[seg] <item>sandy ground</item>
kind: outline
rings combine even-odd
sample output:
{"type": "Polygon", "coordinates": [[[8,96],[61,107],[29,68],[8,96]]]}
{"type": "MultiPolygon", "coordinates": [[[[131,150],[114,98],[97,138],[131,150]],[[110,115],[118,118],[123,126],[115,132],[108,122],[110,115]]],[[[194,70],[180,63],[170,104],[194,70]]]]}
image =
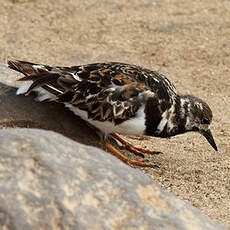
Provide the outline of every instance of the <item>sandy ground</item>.
{"type": "MultiPolygon", "coordinates": [[[[159,165],[161,169],[142,169],[163,187],[182,199],[187,200],[217,222],[224,225],[230,229],[230,122],[230,85],[229,80],[230,68],[230,1],[206,0],[201,1],[169,0],[129,0],[100,1],[92,0],[85,1],[75,0],[7,0],[0,0],[0,62],[5,62],[9,58],[14,58],[53,65],[75,65],[93,62],[112,61],[126,62],[143,66],[159,71],[169,77],[175,84],[179,92],[198,96],[207,101],[214,113],[212,130],[220,152],[214,152],[204,138],[197,134],[192,133],[179,136],[169,139],[161,139],[145,137],[130,137],[133,143],[163,152],[164,154],[152,157],[150,160],[159,165]]],[[[14,78],[3,81],[14,86],[14,78]]]]}

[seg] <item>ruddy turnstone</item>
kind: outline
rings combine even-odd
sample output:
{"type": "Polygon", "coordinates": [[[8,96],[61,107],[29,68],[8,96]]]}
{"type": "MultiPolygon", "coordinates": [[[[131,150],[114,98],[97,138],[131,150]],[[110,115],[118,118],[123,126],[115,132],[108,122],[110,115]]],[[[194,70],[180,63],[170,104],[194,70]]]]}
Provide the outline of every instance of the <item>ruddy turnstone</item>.
{"type": "Polygon", "coordinates": [[[136,165],[149,167],[151,164],[146,162],[142,159],[136,160],[130,160],[118,150],[112,146],[109,141],[109,137],[113,137],[131,151],[138,155],[142,155],[142,152],[149,154],[157,153],[146,149],[136,148],[120,137],[117,133],[127,135],[145,135],[165,138],[191,131],[198,132],[204,136],[213,148],[217,151],[217,147],[210,130],[210,125],[212,121],[212,112],[208,105],[199,98],[189,95],[181,95],[177,93],[173,84],[163,75],[157,72],[134,65],[115,62],[99,63],[69,67],[51,66],[21,61],[8,61],[8,67],[26,75],[19,81],[29,81],[17,89],[17,94],[28,94],[32,91],[37,91],[37,100],[41,101],[46,100],[54,100],[65,105],[76,114],[98,129],[103,135],[102,141],[106,148],[123,161],[131,166],[136,165]]]}

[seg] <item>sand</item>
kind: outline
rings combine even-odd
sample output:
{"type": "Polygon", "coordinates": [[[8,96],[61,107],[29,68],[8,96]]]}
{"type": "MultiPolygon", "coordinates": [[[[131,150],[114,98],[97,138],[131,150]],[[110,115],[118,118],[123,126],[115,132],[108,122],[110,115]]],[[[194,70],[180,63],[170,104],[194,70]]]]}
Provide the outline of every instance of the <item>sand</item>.
{"type": "MultiPolygon", "coordinates": [[[[163,154],[151,157],[151,161],[161,166],[159,169],[140,169],[149,175],[165,189],[183,199],[188,201],[217,222],[224,225],[230,229],[230,122],[230,85],[229,81],[230,69],[230,1],[206,0],[202,1],[156,0],[129,0],[100,1],[92,0],[85,1],[73,0],[10,0],[0,0],[0,62],[5,62],[9,58],[13,58],[53,65],[79,65],[93,62],[112,61],[126,62],[143,66],[163,73],[174,83],[179,93],[195,95],[207,101],[213,111],[214,117],[212,125],[212,131],[220,152],[215,152],[209,145],[203,137],[198,134],[190,133],[167,139],[144,137],[129,137],[132,143],[162,152],[163,154]]],[[[15,78],[5,80],[7,84],[15,85],[15,78]]]]}

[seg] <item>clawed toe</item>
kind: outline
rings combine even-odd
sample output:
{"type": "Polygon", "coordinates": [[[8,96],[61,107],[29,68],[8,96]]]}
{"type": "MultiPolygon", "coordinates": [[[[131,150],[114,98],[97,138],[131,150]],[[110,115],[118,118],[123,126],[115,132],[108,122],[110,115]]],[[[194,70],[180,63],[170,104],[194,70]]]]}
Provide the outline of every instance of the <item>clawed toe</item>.
{"type": "Polygon", "coordinates": [[[156,167],[155,165],[150,163],[146,162],[147,160],[146,159],[142,159],[132,160],[129,159],[123,154],[109,143],[104,141],[103,144],[108,150],[121,160],[127,164],[133,167],[135,166],[146,167],[156,167]]]}
{"type": "Polygon", "coordinates": [[[136,155],[143,157],[144,157],[144,153],[146,154],[153,155],[157,154],[161,154],[162,153],[158,151],[154,151],[150,150],[140,147],[138,147],[134,146],[127,141],[125,140],[115,133],[112,133],[111,136],[120,142],[124,148],[128,150],[136,155]]]}

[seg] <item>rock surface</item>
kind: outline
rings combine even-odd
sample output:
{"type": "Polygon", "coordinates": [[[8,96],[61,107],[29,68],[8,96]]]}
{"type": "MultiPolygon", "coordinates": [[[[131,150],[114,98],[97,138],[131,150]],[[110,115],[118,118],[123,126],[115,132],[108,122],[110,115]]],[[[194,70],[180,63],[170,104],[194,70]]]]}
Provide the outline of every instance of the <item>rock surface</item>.
{"type": "Polygon", "coordinates": [[[82,145],[54,132],[35,129],[6,129],[0,131],[0,223],[1,229],[19,230],[40,229],[111,229],[175,229],[179,230],[196,229],[225,229],[215,224],[198,210],[187,203],[164,191],[147,176],[137,170],[127,166],[111,155],[96,148],[82,145]]]}
{"type": "MultiPolygon", "coordinates": [[[[71,111],[60,104],[53,102],[36,102],[32,96],[27,96],[22,95],[18,96],[16,94],[16,88],[4,84],[0,82],[0,128],[7,127],[18,127],[37,128],[55,131],[60,133],[74,140],[84,144],[97,146],[100,147],[98,144],[99,139],[97,134],[94,129],[88,126],[86,122],[75,115],[71,111]]],[[[0,67],[0,78],[2,71],[4,69],[0,67]]]]}

